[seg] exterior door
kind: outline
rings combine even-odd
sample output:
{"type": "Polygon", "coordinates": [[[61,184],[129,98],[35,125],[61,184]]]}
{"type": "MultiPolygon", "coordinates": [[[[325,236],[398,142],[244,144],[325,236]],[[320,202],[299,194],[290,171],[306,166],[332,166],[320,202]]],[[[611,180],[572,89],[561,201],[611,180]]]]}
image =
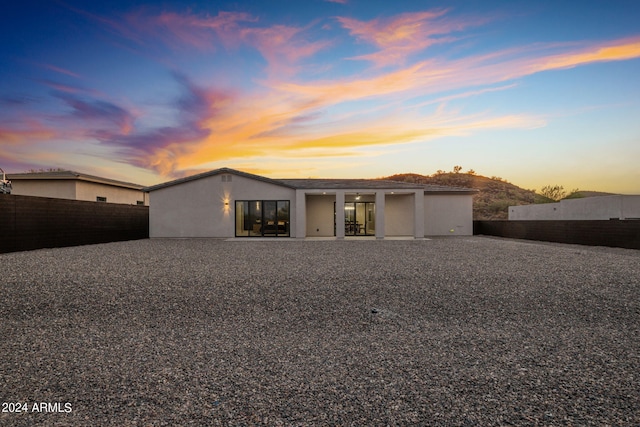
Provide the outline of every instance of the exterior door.
{"type": "Polygon", "coordinates": [[[375,235],[375,202],[345,202],[345,236],[360,236],[375,235]]]}

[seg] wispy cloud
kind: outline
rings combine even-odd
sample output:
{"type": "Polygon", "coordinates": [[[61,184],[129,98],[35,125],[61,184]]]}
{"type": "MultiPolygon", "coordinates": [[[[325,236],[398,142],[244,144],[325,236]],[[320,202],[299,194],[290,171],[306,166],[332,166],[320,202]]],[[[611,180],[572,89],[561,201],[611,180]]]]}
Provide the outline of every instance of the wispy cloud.
{"type": "Polygon", "coordinates": [[[55,130],[46,128],[36,121],[28,121],[21,126],[12,125],[14,126],[0,125],[0,142],[4,144],[17,145],[50,139],[56,134],[55,130]]]}
{"type": "Polygon", "coordinates": [[[80,78],[82,77],[78,74],[69,70],[49,64],[41,64],[42,67],[55,72],[58,73],[68,76],[76,78],[80,78]]]}
{"type": "MultiPolygon", "coordinates": [[[[378,98],[409,94],[414,97],[461,89],[474,86],[489,85],[512,80],[536,73],[587,64],[594,62],[624,60],[640,57],[640,44],[638,40],[630,40],[624,39],[582,48],[577,52],[573,49],[562,53],[546,54],[538,52],[535,56],[518,56],[513,58],[516,52],[510,50],[489,55],[470,56],[461,59],[449,60],[443,58],[419,62],[411,66],[379,74],[373,77],[365,78],[357,77],[331,81],[299,82],[277,81],[271,82],[274,88],[310,98],[317,104],[332,104],[368,98],[378,98]]],[[[558,47],[553,45],[555,51],[558,47]]]]}
{"type": "MultiPolygon", "coordinates": [[[[156,40],[171,50],[195,49],[198,55],[216,55],[220,49],[255,49],[266,61],[261,74],[254,72],[251,88],[231,89],[213,81],[208,84],[193,81],[185,71],[174,72],[171,84],[177,83],[180,95],[165,102],[173,114],[170,122],[159,125],[153,119],[142,125],[141,113],[97,92],[50,80],[40,81],[54,91],[48,94],[67,110],[53,117],[50,111],[28,119],[24,116],[0,125],[0,140],[15,146],[22,142],[68,138],[74,141],[91,139],[129,164],[152,170],[164,176],[179,176],[221,161],[243,164],[249,159],[264,158],[294,159],[303,163],[310,158],[354,157],[371,147],[383,151],[389,148],[454,135],[466,135],[487,130],[541,127],[545,125],[545,118],[527,111],[502,114],[488,110],[471,114],[463,110],[448,109],[454,100],[508,90],[518,85],[517,80],[532,74],[574,67],[596,62],[626,60],[640,57],[640,38],[573,44],[541,44],[468,55],[426,54],[434,44],[455,43],[461,31],[486,22],[483,18],[454,18],[444,9],[404,14],[366,21],[345,17],[335,18],[356,42],[374,47],[374,52],[349,58],[367,61],[364,67],[352,67],[352,60],[324,63],[318,54],[337,41],[323,39],[327,33],[310,31],[311,27],[274,24],[266,25],[253,15],[236,12],[221,12],[214,16],[191,13],[160,12],[140,9],[116,20],[95,17],[111,31],[141,47],[152,46],[156,40]],[[307,61],[331,68],[350,64],[330,78],[318,79],[302,72],[307,61]]],[[[67,70],[48,67],[54,72],[71,77],[79,77],[67,70]]]]}
{"type": "Polygon", "coordinates": [[[292,75],[299,70],[299,61],[312,56],[331,44],[327,41],[318,40],[310,41],[304,36],[308,28],[283,25],[261,25],[259,18],[243,12],[220,12],[214,16],[203,14],[164,12],[157,13],[147,8],[143,8],[128,14],[120,21],[111,19],[97,18],[118,34],[142,46],[151,46],[159,41],[172,50],[181,50],[186,47],[209,53],[214,52],[221,48],[236,49],[243,45],[253,47],[264,57],[268,64],[266,71],[271,75],[292,75]]]}
{"type": "Polygon", "coordinates": [[[597,43],[591,46],[586,46],[580,49],[576,52],[568,52],[541,58],[532,61],[530,72],[569,68],[590,63],[598,62],[619,61],[632,59],[640,57],[640,37],[612,41],[601,43],[597,43]]]}
{"type": "Polygon", "coordinates": [[[147,8],[142,8],[137,11],[130,13],[124,17],[125,26],[120,21],[110,20],[106,23],[122,35],[141,44],[147,44],[147,41],[159,40],[171,48],[177,49],[187,46],[202,50],[214,50],[221,45],[236,45],[238,41],[237,37],[243,24],[256,22],[258,19],[246,13],[221,11],[216,16],[202,15],[196,15],[189,13],[181,14],[173,12],[167,12],[155,13],[147,8]]]}
{"type": "Polygon", "coordinates": [[[216,116],[216,111],[224,106],[233,95],[225,91],[219,90],[208,90],[198,87],[183,75],[176,73],[174,77],[182,89],[182,95],[173,102],[177,123],[172,126],[163,126],[126,133],[122,132],[117,133],[105,131],[95,135],[105,145],[116,148],[121,155],[128,159],[134,165],[155,170],[164,176],[174,176],[179,173],[179,159],[189,153],[211,134],[211,130],[207,125],[206,121],[216,116]]]}
{"type": "Polygon", "coordinates": [[[299,69],[299,62],[314,55],[319,51],[328,47],[331,43],[327,41],[317,41],[311,42],[306,40],[303,35],[305,29],[291,26],[276,25],[268,28],[253,28],[245,29],[240,32],[241,39],[253,46],[258,50],[267,61],[269,65],[268,71],[270,75],[289,76],[295,74],[299,69]]]}
{"type": "Polygon", "coordinates": [[[115,125],[119,132],[126,134],[130,132],[133,126],[134,116],[128,111],[110,102],[102,100],[87,100],[68,94],[62,93],[55,95],[65,102],[72,110],[70,114],[74,119],[78,119],[99,125],[102,124],[115,125]]]}
{"type": "Polygon", "coordinates": [[[424,50],[433,44],[449,42],[455,39],[450,34],[460,31],[472,25],[480,25],[483,20],[479,18],[473,20],[453,19],[443,19],[448,10],[440,10],[402,14],[394,17],[376,19],[368,21],[362,21],[347,17],[338,17],[337,19],[344,28],[348,29],[351,35],[364,42],[372,44],[380,50],[376,52],[351,58],[355,59],[371,61],[378,66],[403,65],[409,56],[424,50]]]}
{"type": "Polygon", "coordinates": [[[511,88],[513,83],[495,87],[486,86],[510,81],[534,73],[560,68],[560,64],[581,64],[596,61],[622,59],[634,54],[632,41],[619,41],[580,50],[567,49],[563,54],[557,53],[557,46],[553,46],[554,53],[546,56],[538,51],[536,58],[522,57],[511,51],[489,56],[476,56],[450,61],[444,59],[425,61],[397,70],[380,73],[374,77],[292,83],[285,81],[270,81],[261,94],[238,93],[232,94],[218,89],[197,87],[183,77],[178,77],[184,89],[184,97],[176,105],[182,112],[180,125],[110,139],[109,143],[126,147],[137,165],[152,168],[165,175],[180,175],[186,170],[200,169],[218,161],[273,156],[287,157],[354,156],[361,148],[412,143],[445,136],[462,135],[492,129],[533,128],[545,125],[545,119],[535,115],[522,114],[498,115],[488,111],[471,115],[456,111],[423,114],[419,107],[511,88]],[[328,112],[331,108],[350,102],[359,102],[369,99],[383,102],[378,107],[354,113],[346,120],[328,112]],[[439,96],[428,101],[420,101],[420,96],[441,94],[466,88],[470,89],[458,94],[439,96]],[[406,103],[410,98],[416,98],[417,103],[406,103]],[[394,103],[393,99],[404,100],[402,104],[394,103]]]}

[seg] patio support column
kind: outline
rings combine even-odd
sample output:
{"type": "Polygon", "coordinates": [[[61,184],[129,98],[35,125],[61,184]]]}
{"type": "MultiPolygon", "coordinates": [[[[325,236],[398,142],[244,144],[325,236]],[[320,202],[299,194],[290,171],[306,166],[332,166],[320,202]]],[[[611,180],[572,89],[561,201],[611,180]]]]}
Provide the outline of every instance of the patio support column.
{"type": "Polygon", "coordinates": [[[414,237],[417,239],[424,239],[425,235],[425,228],[424,205],[424,190],[419,190],[414,193],[415,208],[414,213],[414,237]]]}
{"type": "Polygon", "coordinates": [[[306,194],[304,190],[296,190],[295,214],[295,218],[291,218],[295,221],[295,238],[302,239],[306,237],[306,194]]]}
{"type": "Polygon", "coordinates": [[[375,235],[376,239],[384,239],[385,233],[385,191],[376,191],[375,196],[376,221],[375,222],[375,235]]]}
{"type": "Polygon", "coordinates": [[[344,190],[337,190],[336,193],[336,239],[345,239],[345,194],[344,190]]]}

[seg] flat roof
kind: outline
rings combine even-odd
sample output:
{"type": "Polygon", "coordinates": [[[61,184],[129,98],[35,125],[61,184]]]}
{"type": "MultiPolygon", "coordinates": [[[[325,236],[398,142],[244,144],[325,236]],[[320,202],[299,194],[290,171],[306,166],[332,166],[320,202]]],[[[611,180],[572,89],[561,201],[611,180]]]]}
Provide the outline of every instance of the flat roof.
{"type": "Polygon", "coordinates": [[[7,178],[13,181],[26,180],[75,180],[91,182],[114,186],[139,190],[143,190],[144,186],[138,184],[100,177],[73,171],[50,171],[46,172],[36,172],[22,173],[6,174],[7,178]]]}

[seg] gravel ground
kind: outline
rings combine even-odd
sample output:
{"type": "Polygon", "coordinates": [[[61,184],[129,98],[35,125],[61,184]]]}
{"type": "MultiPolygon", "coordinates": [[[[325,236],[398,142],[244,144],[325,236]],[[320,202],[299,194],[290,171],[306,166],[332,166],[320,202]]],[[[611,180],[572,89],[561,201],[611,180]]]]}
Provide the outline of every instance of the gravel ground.
{"type": "Polygon", "coordinates": [[[481,237],[409,241],[304,241],[144,240],[0,255],[0,395],[4,411],[27,402],[26,413],[0,412],[0,425],[95,425],[134,426],[192,425],[431,425],[436,426],[501,425],[628,426],[640,424],[640,251],[540,243],[481,237]]]}

